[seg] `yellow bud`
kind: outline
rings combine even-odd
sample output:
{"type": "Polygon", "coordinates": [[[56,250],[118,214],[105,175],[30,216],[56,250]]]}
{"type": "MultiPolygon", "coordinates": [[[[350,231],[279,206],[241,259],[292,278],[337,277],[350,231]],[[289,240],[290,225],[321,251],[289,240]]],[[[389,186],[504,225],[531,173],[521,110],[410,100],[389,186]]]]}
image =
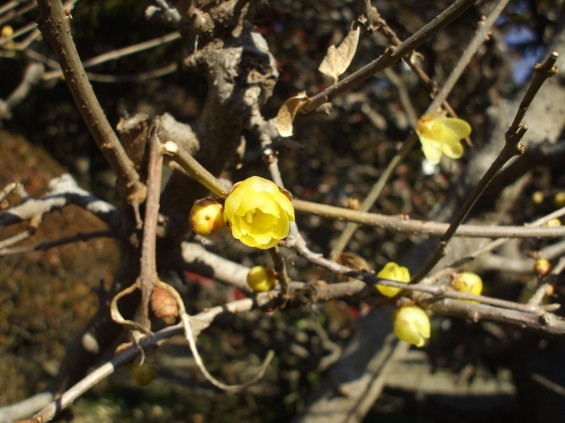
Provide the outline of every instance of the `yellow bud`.
{"type": "Polygon", "coordinates": [[[1,30],[0,32],[2,37],[8,37],[12,36],[14,32],[13,28],[9,25],[5,25],[1,30]]]}
{"type": "Polygon", "coordinates": [[[134,365],[131,370],[132,377],[138,385],[143,387],[149,385],[153,381],[159,370],[159,366],[155,363],[144,363],[140,365],[134,365]]]}
{"type": "MultiPolygon", "coordinates": [[[[3,26],[0,32],[0,38],[2,38],[6,37],[7,38],[12,36],[14,32],[13,28],[9,25],[3,26]]],[[[15,43],[13,40],[9,40],[4,43],[4,47],[8,50],[14,50],[15,48],[15,43]]]]}
{"type": "Polygon", "coordinates": [[[546,276],[550,273],[552,269],[552,265],[551,264],[548,260],[544,259],[538,259],[535,264],[533,269],[535,274],[541,277],[545,277],[546,276]]]}
{"type": "Polygon", "coordinates": [[[405,306],[396,310],[394,321],[394,330],[397,337],[402,340],[418,347],[422,347],[430,337],[430,332],[431,330],[429,317],[424,310],[416,306],[405,306]]]}
{"type": "Polygon", "coordinates": [[[455,276],[452,282],[452,287],[456,290],[460,292],[476,295],[481,295],[483,287],[483,282],[479,275],[471,272],[461,272],[455,276]]]}
{"type": "Polygon", "coordinates": [[[190,226],[196,234],[207,236],[216,232],[224,225],[223,216],[223,208],[221,204],[215,200],[210,198],[205,198],[196,201],[191,210],[189,217],[190,226]]]}
{"type": "Polygon", "coordinates": [[[547,222],[545,226],[548,227],[559,227],[561,226],[561,222],[558,218],[554,218],[547,222]]]}
{"type": "Polygon", "coordinates": [[[564,207],[565,205],[565,192],[560,192],[556,194],[555,195],[553,200],[556,207],[564,207]]]}
{"type": "Polygon", "coordinates": [[[248,273],[247,278],[247,282],[253,291],[258,292],[265,292],[269,291],[275,287],[277,280],[273,269],[262,266],[254,266],[248,273]]]}
{"type": "Polygon", "coordinates": [[[540,204],[543,202],[544,198],[544,194],[540,191],[536,191],[532,194],[531,198],[533,203],[536,204],[540,204]]]}
{"type": "MultiPolygon", "coordinates": [[[[376,276],[383,279],[387,279],[403,283],[409,283],[410,279],[410,275],[409,271],[406,267],[400,266],[394,262],[389,262],[378,272],[376,276]]],[[[376,284],[376,289],[383,295],[389,297],[393,297],[399,294],[402,290],[399,288],[381,285],[382,284],[376,284]]]]}

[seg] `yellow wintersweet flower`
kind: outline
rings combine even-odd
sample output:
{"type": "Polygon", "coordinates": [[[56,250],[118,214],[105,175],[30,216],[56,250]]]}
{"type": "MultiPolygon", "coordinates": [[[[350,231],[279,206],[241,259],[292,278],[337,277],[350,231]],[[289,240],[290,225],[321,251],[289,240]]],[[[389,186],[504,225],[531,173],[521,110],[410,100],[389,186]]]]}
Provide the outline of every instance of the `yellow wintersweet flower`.
{"type": "Polygon", "coordinates": [[[270,268],[266,268],[265,266],[256,266],[251,268],[247,275],[247,282],[251,289],[256,292],[268,292],[276,286],[277,282],[276,276],[274,270],[270,268]]]}
{"type": "Polygon", "coordinates": [[[415,128],[421,142],[423,151],[426,158],[431,164],[439,164],[442,154],[444,154],[453,159],[458,159],[462,157],[463,153],[463,147],[460,140],[469,136],[471,132],[471,127],[467,122],[461,119],[442,116],[440,115],[423,115],[415,128]]]}
{"type": "Polygon", "coordinates": [[[226,198],[224,206],[224,219],[228,228],[233,236],[248,246],[263,249],[268,249],[277,245],[279,241],[288,235],[290,222],[295,220],[294,209],[290,199],[290,194],[280,188],[271,181],[257,176],[253,176],[235,185],[226,198]]]}
{"type": "MultiPolygon", "coordinates": [[[[14,32],[13,28],[9,25],[4,25],[0,31],[0,39],[3,38],[7,38],[11,37],[14,33],[14,32]]],[[[4,47],[8,50],[14,50],[15,48],[15,42],[12,40],[8,40],[4,42],[4,47]]]]}
{"type": "Polygon", "coordinates": [[[455,276],[452,282],[452,287],[456,290],[460,292],[476,295],[481,295],[483,287],[483,283],[480,276],[472,272],[461,272],[455,276]]]}
{"type": "MultiPolygon", "coordinates": [[[[384,268],[379,271],[376,276],[380,278],[387,279],[399,282],[406,283],[410,282],[410,275],[409,271],[406,267],[400,266],[394,262],[388,262],[384,267],[384,268]]],[[[402,290],[398,288],[376,284],[377,290],[383,295],[389,297],[393,297],[399,294],[402,290]]]]}
{"type": "Polygon", "coordinates": [[[394,330],[397,337],[402,340],[418,347],[422,347],[430,337],[431,327],[429,318],[425,311],[416,306],[405,306],[396,310],[394,321],[394,330]]]}

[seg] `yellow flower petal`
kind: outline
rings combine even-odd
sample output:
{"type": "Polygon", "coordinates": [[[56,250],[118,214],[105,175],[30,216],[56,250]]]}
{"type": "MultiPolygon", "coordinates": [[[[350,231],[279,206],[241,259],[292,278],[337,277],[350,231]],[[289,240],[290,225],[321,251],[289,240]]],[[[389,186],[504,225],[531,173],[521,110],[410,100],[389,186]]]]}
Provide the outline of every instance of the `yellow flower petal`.
{"type": "Polygon", "coordinates": [[[462,119],[449,117],[439,117],[435,119],[435,121],[442,124],[445,127],[449,129],[460,139],[468,137],[471,133],[472,129],[468,122],[462,119]]]}
{"type": "Polygon", "coordinates": [[[431,326],[429,318],[425,311],[416,306],[404,306],[396,311],[394,321],[394,330],[397,337],[402,340],[418,347],[421,347],[425,345],[426,340],[430,338],[431,330],[431,326]]]}
{"type": "Polygon", "coordinates": [[[441,159],[442,153],[442,149],[441,144],[430,138],[422,136],[420,136],[420,140],[422,145],[422,149],[427,161],[435,165],[439,163],[441,159]]]}
{"type": "Polygon", "coordinates": [[[464,150],[459,138],[451,136],[453,137],[447,138],[442,146],[442,150],[445,155],[453,159],[458,159],[462,157],[464,150]]]}
{"type": "Polygon", "coordinates": [[[444,154],[453,159],[461,158],[464,150],[460,140],[470,135],[471,126],[465,121],[461,119],[441,116],[423,116],[417,124],[416,131],[420,139],[425,157],[431,164],[439,164],[442,154],[444,154]]]}
{"type": "Polygon", "coordinates": [[[223,216],[234,238],[251,247],[266,249],[277,245],[279,241],[288,235],[290,222],[295,220],[294,209],[290,200],[275,183],[264,178],[253,176],[235,185],[225,200],[223,216]]]}
{"type": "MultiPolygon", "coordinates": [[[[391,280],[404,283],[410,283],[410,275],[409,271],[406,267],[400,266],[394,262],[389,262],[377,273],[377,277],[391,280]]],[[[376,284],[376,289],[383,295],[389,297],[393,297],[399,294],[403,290],[395,287],[385,286],[380,284],[376,284]]]]}
{"type": "Polygon", "coordinates": [[[276,286],[277,282],[275,273],[273,269],[267,268],[263,266],[256,266],[251,268],[247,275],[247,282],[250,287],[256,292],[266,292],[272,289],[276,286]]]}

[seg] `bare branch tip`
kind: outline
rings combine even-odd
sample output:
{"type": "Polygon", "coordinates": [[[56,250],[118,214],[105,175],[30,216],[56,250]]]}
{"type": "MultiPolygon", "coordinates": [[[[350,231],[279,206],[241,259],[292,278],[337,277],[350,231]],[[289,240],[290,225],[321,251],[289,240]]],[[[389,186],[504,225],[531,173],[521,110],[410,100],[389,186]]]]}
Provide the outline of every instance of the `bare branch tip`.
{"type": "Polygon", "coordinates": [[[163,154],[166,154],[173,155],[177,153],[179,149],[178,144],[173,141],[168,141],[163,145],[162,150],[163,154]]]}

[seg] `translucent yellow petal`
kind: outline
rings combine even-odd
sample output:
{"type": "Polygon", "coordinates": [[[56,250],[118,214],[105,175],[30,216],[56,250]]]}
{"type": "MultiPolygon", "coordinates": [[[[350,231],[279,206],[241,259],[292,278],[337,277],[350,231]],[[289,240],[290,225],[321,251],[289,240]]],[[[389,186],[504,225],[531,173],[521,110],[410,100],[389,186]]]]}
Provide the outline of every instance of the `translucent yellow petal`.
{"type": "MultiPolygon", "coordinates": [[[[244,233],[242,231],[242,221],[241,217],[237,216],[236,217],[235,216],[231,222],[230,220],[231,226],[231,232],[233,237],[237,239],[240,239],[244,233]]],[[[247,231],[244,232],[247,233],[247,231]]]]}
{"type": "Polygon", "coordinates": [[[239,240],[244,244],[250,247],[257,248],[263,248],[255,239],[249,235],[243,235],[239,240]]]}
{"type": "Polygon", "coordinates": [[[462,143],[460,142],[460,138],[452,132],[450,138],[446,138],[445,142],[442,145],[442,150],[445,155],[453,159],[458,159],[462,157],[464,151],[462,143]]]}
{"type": "Polygon", "coordinates": [[[273,196],[275,202],[276,201],[279,206],[288,216],[290,221],[295,221],[295,215],[294,208],[291,201],[288,198],[288,197],[278,190],[277,191],[273,196]]]}
{"type": "Polygon", "coordinates": [[[289,225],[289,221],[286,215],[283,214],[271,228],[273,238],[281,240],[288,236],[290,226],[289,225]]]}
{"type": "Polygon", "coordinates": [[[410,274],[409,269],[403,266],[398,266],[399,275],[397,280],[399,281],[408,283],[410,280],[410,274]]]}
{"type": "Polygon", "coordinates": [[[262,243],[256,238],[250,235],[246,235],[240,239],[241,242],[251,247],[262,249],[268,249],[273,247],[277,245],[279,240],[274,239],[270,239],[265,242],[267,243],[262,243]]]}
{"type": "Polygon", "coordinates": [[[429,318],[425,312],[420,308],[416,306],[405,306],[397,310],[394,320],[394,330],[397,337],[418,347],[422,347],[430,336],[431,331],[429,318]]]}
{"type": "Polygon", "coordinates": [[[278,192],[278,186],[273,182],[267,179],[257,176],[253,176],[239,183],[246,191],[261,192],[265,192],[271,194],[278,192]]]}
{"type": "Polygon", "coordinates": [[[458,138],[458,140],[468,137],[471,133],[471,127],[467,121],[458,118],[446,117],[439,117],[433,120],[442,125],[452,131],[458,138]]]}
{"type": "Polygon", "coordinates": [[[441,144],[434,139],[429,138],[422,135],[419,136],[422,145],[422,149],[427,161],[434,165],[439,163],[441,159],[442,153],[442,148],[441,144]]]}
{"type": "Polygon", "coordinates": [[[261,210],[266,213],[271,213],[278,217],[279,211],[277,206],[273,202],[272,197],[268,194],[264,192],[248,192],[243,198],[240,203],[238,208],[235,212],[236,215],[242,215],[246,214],[251,211],[256,210],[261,210]]]}
{"type": "MultiPolygon", "coordinates": [[[[377,277],[396,281],[404,283],[408,283],[410,280],[410,275],[408,270],[406,267],[400,266],[394,262],[389,262],[377,273],[377,277]]],[[[399,294],[403,290],[395,287],[385,286],[377,283],[376,288],[382,295],[389,297],[393,297],[399,294]]]]}
{"type": "Polygon", "coordinates": [[[253,232],[254,228],[253,222],[254,218],[254,216],[252,212],[250,212],[245,215],[240,217],[236,217],[236,221],[238,222],[238,225],[242,234],[244,235],[253,232]]]}
{"type": "Polygon", "coordinates": [[[390,298],[397,296],[402,290],[399,288],[381,285],[377,283],[376,288],[376,289],[383,295],[390,298]]]}
{"type": "Polygon", "coordinates": [[[272,227],[276,224],[279,219],[271,214],[264,213],[260,210],[257,210],[254,215],[252,226],[253,228],[252,232],[272,232],[272,227]]]}
{"type": "Polygon", "coordinates": [[[241,189],[240,184],[231,191],[225,200],[224,205],[224,220],[230,221],[236,213],[239,208],[241,203],[246,196],[245,191],[241,189]]]}
{"type": "Polygon", "coordinates": [[[262,245],[267,244],[273,240],[272,234],[267,232],[252,232],[248,234],[257,242],[257,243],[262,245]]]}
{"type": "Polygon", "coordinates": [[[224,218],[230,225],[232,235],[245,244],[257,248],[270,248],[277,244],[279,240],[287,236],[289,231],[289,220],[295,220],[294,209],[290,200],[285,194],[281,192],[278,186],[271,181],[257,176],[253,176],[237,184],[227,196],[224,206],[224,218]]]}

